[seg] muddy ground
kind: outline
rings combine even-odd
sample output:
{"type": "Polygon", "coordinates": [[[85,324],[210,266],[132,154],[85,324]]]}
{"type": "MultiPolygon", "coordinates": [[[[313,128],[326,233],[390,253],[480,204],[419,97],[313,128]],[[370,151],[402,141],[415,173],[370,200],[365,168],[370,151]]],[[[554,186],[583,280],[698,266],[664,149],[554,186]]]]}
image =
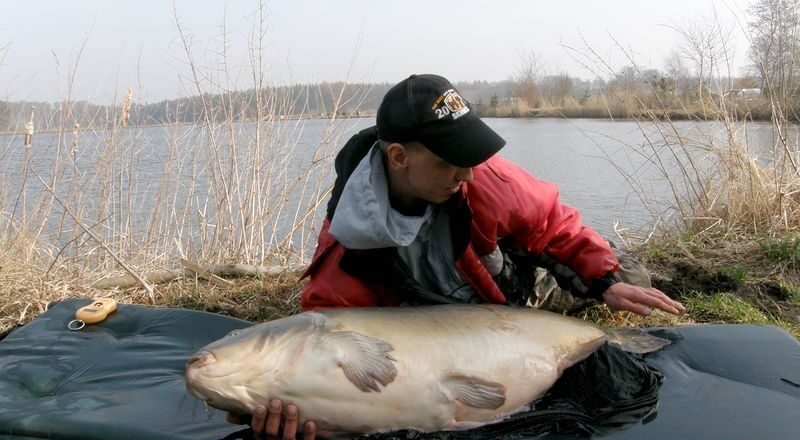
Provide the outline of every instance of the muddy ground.
{"type": "Polygon", "coordinates": [[[724,272],[682,262],[677,262],[667,266],[662,266],[652,273],[653,286],[663,291],[673,298],[680,299],[685,298],[688,294],[713,295],[719,293],[728,293],[752,305],[771,316],[795,323],[800,325],[800,303],[793,292],[789,290],[777,280],[742,281],[724,272]]]}

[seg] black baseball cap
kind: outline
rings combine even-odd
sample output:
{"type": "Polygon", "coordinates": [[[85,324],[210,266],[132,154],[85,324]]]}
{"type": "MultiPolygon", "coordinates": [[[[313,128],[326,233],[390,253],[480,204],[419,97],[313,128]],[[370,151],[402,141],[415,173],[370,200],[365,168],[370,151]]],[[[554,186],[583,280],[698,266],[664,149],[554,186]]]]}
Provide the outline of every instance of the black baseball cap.
{"type": "Polygon", "coordinates": [[[501,149],[506,141],[480,119],[473,108],[460,94],[447,79],[436,74],[413,75],[392,87],[385,95],[377,111],[377,131],[380,139],[389,142],[419,142],[450,164],[461,167],[473,167],[487,160],[501,149]]]}

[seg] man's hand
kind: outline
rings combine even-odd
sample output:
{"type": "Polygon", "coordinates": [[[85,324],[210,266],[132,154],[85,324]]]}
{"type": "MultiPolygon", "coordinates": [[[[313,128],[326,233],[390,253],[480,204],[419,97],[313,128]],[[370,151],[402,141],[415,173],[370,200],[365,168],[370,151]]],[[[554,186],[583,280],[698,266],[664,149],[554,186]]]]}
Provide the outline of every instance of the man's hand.
{"type": "Polygon", "coordinates": [[[655,288],[646,288],[621,282],[618,282],[609,287],[602,295],[605,303],[613,309],[630,311],[638,314],[647,316],[651,314],[651,307],[659,309],[672,314],[679,315],[686,312],[685,307],[679,302],[671,299],[666,294],[655,288]]]}
{"type": "MultiPolygon", "coordinates": [[[[276,439],[280,437],[285,440],[294,440],[297,436],[298,429],[299,409],[294,405],[287,405],[284,411],[282,402],[277,399],[273,399],[270,403],[269,410],[263,406],[257,407],[250,421],[251,427],[257,438],[263,438],[276,439]]],[[[317,432],[316,425],[313,421],[307,421],[302,432],[304,440],[314,440],[317,432]]],[[[237,414],[229,413],[227,419],[229,422],[239,424],[246,424],[248,420],[237,414]]]]}

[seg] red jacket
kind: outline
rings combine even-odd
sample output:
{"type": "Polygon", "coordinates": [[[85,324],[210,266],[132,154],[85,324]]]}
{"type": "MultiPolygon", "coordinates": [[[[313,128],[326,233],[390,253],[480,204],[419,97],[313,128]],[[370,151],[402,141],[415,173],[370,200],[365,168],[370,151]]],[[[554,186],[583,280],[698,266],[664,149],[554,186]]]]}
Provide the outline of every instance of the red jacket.
{"type": "MultiPolygon", "coordinates": [[[[534,255],[545,255],[574,271],[587,287],[618,269],[618,260],[604,239],[592,229],[583,224],[576,209],[560,204],[557,186],[537,179],[519,167],[496,155],[473,169],[473,179],[447,202],[459,213],[451,223],[451,232],[458,270],[487,303],[505,303],[505,298],[479,257],[493,252],[500,243],[504,249],[510,248],[534,255]]],[[[304,311],[320,307],[385,306],[399,305],[418,289],[408,275],[398,268],[395,249],[359,251],[345,249],[329,232],[330,220],[341,189],[334,188],[335,199],[329,205],[329,214],[322,227],[314,257],[304,276],[311,276],[301,295],[301,305],[304,311]]],[[[346,180],[337,157],[338,186],[342,186],[346,180]]],[[[356,161],[362,154],[350,152],[349,161],[356,161]]]]}

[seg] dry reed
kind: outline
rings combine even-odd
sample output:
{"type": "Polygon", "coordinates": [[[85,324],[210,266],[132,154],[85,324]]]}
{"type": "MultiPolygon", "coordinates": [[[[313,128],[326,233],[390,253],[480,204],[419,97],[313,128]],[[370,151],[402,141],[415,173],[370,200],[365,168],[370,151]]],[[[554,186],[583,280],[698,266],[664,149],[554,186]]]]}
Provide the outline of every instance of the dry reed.
{"type": "MultiPolygon", "coordinates": [[[[219,50],[196,54],[190,34],[176,14],[175,19],[185,57],[187,74],[182,83],[198,102],[197,125],[178,125],[177,107],[160,128],[128,127],[128,121],[136,110],[134,90],[127,88],[121,103],[115,97],[108,114],[100,114],[78,131],[74,114],[80,113],[72,93],[79,55],[66,73],[65,95],[53,119],[40,121],[17,168],[0,175],[0,268],[0,331],[40,314],[50,301],[71,297],[86,297],[108,294],[123,302],[151,302],[141,289],[105,292],[90,287],[100,278],[121,274],[120,261],[137,273],[155,269],[179,267],[182,256],[202,264],[237,263],[297,267],[308,260],[318,221],[315,214],[328,195],[335,151],[350,124],[349,119],[368,90],[345,93],[343,88],[309,88],[305,96],[278,94],[267,75],[264,4],[255,13],[246,66],[236,66],[226,53],[231,34],[223,28],[219,50]],[[307,102],[313,94],[333,96],[334,105],[315,146],[300,145],[307,121],[285,116],[307,114],[307,102]],[[234,72],[249,72],[249,84],[238,83],[234,72]]],[[[272,278],[241,281],[224,293],[202,281],[184,280],[155,288],[154,303],[226,312],[247,319],[265,319],[295,311],[300,284],[296,273],[272,278]]],[[[1,147],[12,153],[0,157],[14,157],[23,147],[14,135],[1,147]]]]}
{"type": "MultiPolygon", "coordinates": [[[[744,322],[771,322],[798,334],[800,269],[796,240],[800,225],[800,153],[796,136],[791,136],[791,121],[775,109],[787,108],[789,103],[771,99],[774,143],[767,152],[755,152],[748,143],[746,134],[752,118],[741,102],[727,97],[720,91],[712,93],[709,80],[697,83],[697,100],[693,109],[683,108],[699,122],[690,130],[677,126],[670,114],[675,103],[662,98],[654,87],[645,91],[632,87],[617,90],[606,98],[623,106],[626,114],[633,117],[645,142],[637,145],[624,145],[629,153],[643,160],[663,178],[672,195],[668,201],[657,197],[647,189],[646,179],[619,163],[611,164],[623,173],[654,216],[654,231],[644,236],[621,235],[622,239],[653,269],[667,276],[668,281],[655,284],[673,295],[685,298],[695,319],[699,321],[729,322],[700,311],[709,310],[704,301],[716,301],[718,309],[726,302],[718,302],[720,292],[731,293],[756,309],[760,318],[754,321],[752,314],[742,313],[744,322]],[[704,131],[698,127],[707,120],[715,121],[718,131],[704,131]]],[[[618,83],[626,84],[608,63],[589,48],[581,59],[593,70],[611,75],[618,83]]],[[[717,74],[716,84],[724,84],[722,68],[730,63],[726,60],[714,60],[718,70],[706,72],[707,79],[717,74]]],[[[628,56],[627,61],[635,67],[634,58],[619,45],[619,50],[628,56]]],[[[641,80],[645,76],[636,68],[641,80]]]]}

